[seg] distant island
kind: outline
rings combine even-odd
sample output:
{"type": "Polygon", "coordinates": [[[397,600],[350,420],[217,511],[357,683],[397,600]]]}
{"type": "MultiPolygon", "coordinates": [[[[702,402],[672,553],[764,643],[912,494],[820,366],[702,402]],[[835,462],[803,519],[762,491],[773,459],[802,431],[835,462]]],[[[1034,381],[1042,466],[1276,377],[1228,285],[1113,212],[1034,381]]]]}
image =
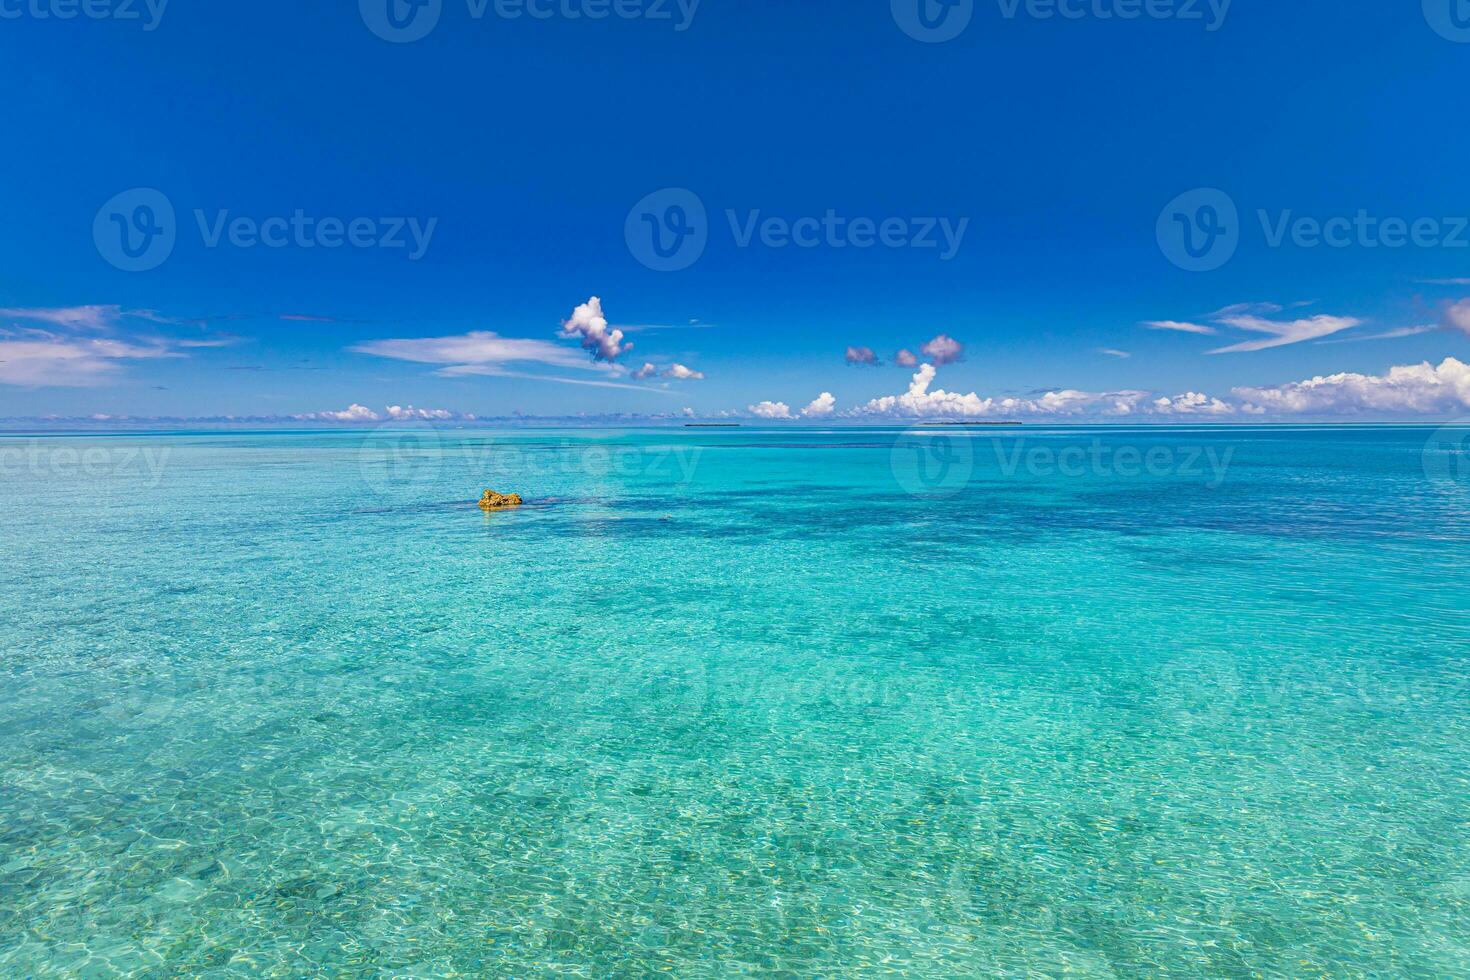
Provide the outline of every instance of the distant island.
{"type": "Polygon", "coordinates": [[[1023,425],[1024,423],[1017,421],[975,421],[953,420],[951,421],[927,421],[918,423],[923,426],[998,426],[1023,425]]]}
{"type": "Polygon", "coordinates": [[[727,422],[708,422],[700,423],[684,423],[685,427],[740,427],[741,423],[727,422]]]}

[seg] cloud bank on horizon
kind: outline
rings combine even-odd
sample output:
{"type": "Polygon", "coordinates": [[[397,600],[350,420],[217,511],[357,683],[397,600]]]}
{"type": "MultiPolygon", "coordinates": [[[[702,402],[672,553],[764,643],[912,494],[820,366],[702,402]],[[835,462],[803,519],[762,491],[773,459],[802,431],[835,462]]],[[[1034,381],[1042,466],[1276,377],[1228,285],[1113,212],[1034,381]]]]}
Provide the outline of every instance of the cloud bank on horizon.
{"type": "MultiPolygon", "coordinates": [[[[1234,386],[1229,400],[1194,391],[1168,396],[1141,390],[1090,391],[1061,389],[1026,398],[982,396],[976,392],[958,393],[934,387],[938,371],[933,364],[922,363],[905,392],[871,399],[844,412],[837,412],[834,398],[826,391],[802,413],[805,417],[838,415],[850,419],[970,419],[1195,417],[1386,414],[1405,415],[1470,411],[1470,365],[1448,356],[1439,364],[1424,363],[1391,367],[1383,376],[1346,372],[1272,386],[1234,386]]],[[[768,400],[749,406],[748,412],[762,419],[793,419],[786,403],[768,400]]]]}
{"type": "MultiPolygon", "coordinates": [[[[798,411],[779,398],[754,401],[741,412],[704,412],[708,417],[744,414],[765,420],[830,419],[860,420],[947,418],[968,419],[1203,418],[1441,414],[1470,411],[1470,368],[1456,357],[1390,366],[1380,374],[1341,371],[1273,385],[1235,385],[1223,396],[1189,389],[1177,394],[1136,389],[1090,390],[1070,387],[1018,396],[949,391],[937,384],[940,368],[966,359],[966,345],[941,332],[916,348],[898,348],[891,362],[914,371],[906,390],[840,407],[834,393],[824,390],[798,411]]],[[[633,371],[618,360],[634,347],[605,316],[601,298],[594,295],[575,309],[548,338],[507,337],[489,329],[432,337],[385,337],[348,344],[348,352],[431,367],[431,375],[447,378],[500,377],[667,394],[676,382],[704,381],[706,372],[656,355],[633,371]]],[[[97,386],[118,383],[127,375],[126,364],[189,357],[206,348],[231,346],[243,338],[208,331],[209,320],[170,317],[153,310],[99,304],[49,308],[0,307],[0,383],[28,388],[97,386]]],[[[1201,354],[1249,353],[1304,343],[1342,343],[1410,337],[1437,330],[1470,336],[1470,300],[1441,302],[1436,323],[1419,323],[1370,333],[1358,330],[1368,322],[1358,317],[1297,312],[1311,303],[1239,303],[1192,319],[1142,321],[1145,329],[1188,335],[1237,338],[1201,354]]],[[[325,409],[275,417],[299,421],[354,422],[474,420],[472,413],[390,404],[379,413],[354,400],[346,409],[325,409]]],[[[848,365],[877,366],[883,363],[871,345],[851,345],[843,356],[848,365]]],[[[1123,361],[1130,352],[1104,346],[1094,351],[1123,361]]]]}

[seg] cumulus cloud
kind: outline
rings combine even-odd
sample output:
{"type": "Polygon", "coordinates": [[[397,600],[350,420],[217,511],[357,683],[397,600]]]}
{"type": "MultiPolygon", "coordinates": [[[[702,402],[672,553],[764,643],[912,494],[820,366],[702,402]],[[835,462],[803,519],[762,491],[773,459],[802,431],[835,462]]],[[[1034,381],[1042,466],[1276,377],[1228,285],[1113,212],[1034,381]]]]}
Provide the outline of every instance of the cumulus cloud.
{"type": "Polygon", "coordinates": [[[304,421],[370,422],[381,420],[379,414],[365,406],[353,402],[347,409],[336,411],[330,410],[296,415],[292,418],[304,421]]]}
{"type": "Polygon", "coordinates": [[[1393,366],[1385,375],[1377,376],[1354,373],[1342,373],[1270,387],[1236,387],[1232,392],[1249,405],[1271,412],[1298,414],[1350,414],[1368,412],[1395,413],[1440,413],[1470,409],[1470,366],[1452,357],[1435,366],[1428,362],[1415,365],[1393,366]]]}
{"type": "Polygon", "coordinates": [[[1447,307],[1444,314],[1443,321],[1444,326],[1470,335],[1470,299],[1464,299],[1447,307]]]}
{"type": "Polygon", "coordinates": [[[1154,413],[1164,415],[1219,415],[1232,414],[1237,410],[1236,406],[1197,392],[1189,392],[1172,398],[1160,397],[1151,402],[1151,409],[1154,413]]]}
{"type": "Polygon", "coordinates": [[[845,353],[846,364],[855,365],[874,365],[878,364],[878,358],[872,348],[864,346],[848,346],[845,353]]]}
{"type": "Polygon", "coordinates": [[[1182,332],[1205,335],[1212,335],[1218,333],[1216,329],[1209,326],[1191,322],[1170,320],[1156,320],[1152,321],[1146,321],[1142,324],[1146,329],[1182,332]]]}
{"type": "Polygon", "coordinates": [[[784,403],[766,400],[754,405],[748,406],[748,411],[759,417],[769,419],[788,419],[792,418],[789,406],[784,403]]]}
{"type": "Polygon", "coordinates": [[[911,351],[907,349],[900,349],[894,356],[895,363],[903,367],[913,367],[917,365],[918,361],[917,356],[911,351]]]}
{"type": "Polygon", "coordinates": [[[813,418],[831,416],[835,409],[835,397],[829,392],[822,392],[819,396],[807,405],[801,412],[802,416],[813,418]]]}
{"type": "Polygon", "coordinates": [[[444,409],[422,409],[411,406],[399,406],[393,405],[386,408],[386,416],[392,420],[451,420],[456,419],[473,420],[475,416],[458,414],[444,409]]]}
{"type": "Polygon", "coordinates": [[[581,347],[592,354],[593,359],[599,361],[614,362],[618,356],[632,349],[633,344],[622,344],[624,333],[619,329],[610,327],[603,313],[600,297],[593,296],[586,302],[576,307],[570,318],[562,323],[561,337],[570,339],[575,338],[580,339],[581,347]]]}
{"type": "Polygon", "coordinates": [[[458,413],[443,409],[423,409],[412,406],[388,405],[381,414],[361,404],[353,403],[343,410],[329,410],[293,415],[291,419],[300,421],[361,422],[396,421],[441,421],[458,420],[471,421],[475,419],[474,415],[458,413]]]}
{"type": "Polygon", "coordinates": [[[1073,415],[1086,414],[1127,415],[1132,413],[1148,393],[1135,391],[1095,393],[1070,389],[1046,392],[1032,398],[983,397],[973,392],[964,394],[931,388],[938,371],[932,364],[924,363],[913,376],[909,388],[902,394],[872,399],[853,414],[909,418],[942,417],[986,417],[1030,415],[1073,415]]]}
{"type": "Polygon", "coordinates": [[[964,348],[962,344],[949,336],[941,333],[921,346],[920,352],[936,366],[942,366],[959,361],[963,358],[964,348]]]}
{"type": "Polygon", "coordinates": [[[1290,321],[1269,320],[1255,315],[1225,316],[1221,322],[1236,328],[1269,335],[1263,339],[1246,341],[1209,351],[1210,354],[1232,353],[1258,351],[1320,338],[1361,325],[1363,321],[1357,318],[1321,315],[1290,321]]]}
{"type": "Polygon", "coordinates": [[[680,363],[673,363],[668,368],[661,370],[654,364],[646,361],[640,368],[633,372],[631,376],[637,380],[645,380],[650,378],[659,377],[669,378],[677,380],[704,380],[704,373],[690,368],[680,363]]]}

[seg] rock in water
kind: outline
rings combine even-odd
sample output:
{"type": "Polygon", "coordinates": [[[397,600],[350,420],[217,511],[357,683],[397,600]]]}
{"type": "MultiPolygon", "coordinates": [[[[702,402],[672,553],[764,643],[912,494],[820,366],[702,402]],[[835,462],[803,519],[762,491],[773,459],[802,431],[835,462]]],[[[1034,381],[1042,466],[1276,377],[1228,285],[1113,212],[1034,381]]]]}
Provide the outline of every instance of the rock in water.
{"type": "Polygon", "coordinates": [[[477,505],[484,511],[488,511],[520,506],[523,502],[520,494],[502,494],[486,488],[477,505]]]}

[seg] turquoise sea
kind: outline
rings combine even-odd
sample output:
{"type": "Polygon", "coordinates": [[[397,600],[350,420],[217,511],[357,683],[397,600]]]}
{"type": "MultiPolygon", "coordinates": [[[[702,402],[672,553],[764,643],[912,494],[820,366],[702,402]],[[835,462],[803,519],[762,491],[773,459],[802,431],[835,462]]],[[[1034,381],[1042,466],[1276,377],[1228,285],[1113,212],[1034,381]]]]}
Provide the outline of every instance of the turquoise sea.
{"type": "Polygon", "coordinates": [[[0,436],[0,976],[805,976],[1330,977],[1470,976],[1470,471],[1464,430],[1398,427],[487,429],[0,436]],[[484,487],[524,494],[524,508],[485,515],[473,505],[484,487]]]}

